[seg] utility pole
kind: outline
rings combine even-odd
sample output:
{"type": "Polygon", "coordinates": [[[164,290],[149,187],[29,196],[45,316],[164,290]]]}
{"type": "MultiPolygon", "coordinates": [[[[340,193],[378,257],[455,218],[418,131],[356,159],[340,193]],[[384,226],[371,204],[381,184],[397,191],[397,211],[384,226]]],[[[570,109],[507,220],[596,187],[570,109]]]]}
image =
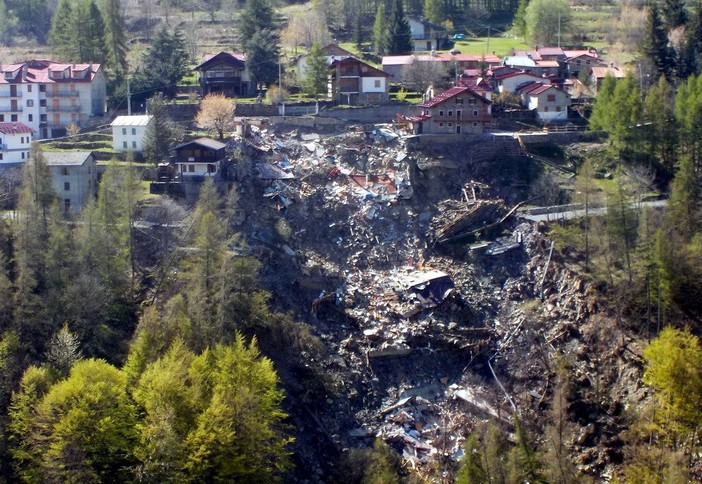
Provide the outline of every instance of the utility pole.
{"type": "Polygon", "coordinates": [[[561,46],[561,15],[559,12],[558,17],[558,48],[562,47],[561,46]]]}
{"type": "Polygon", "coordinates": [[[278,66],[279,68],[279,83],[278,81],[279,87],[278,96],[280,96],[282,108],[282,112],[280,114],[285,117],[285,102],[283,98],[282,83],[282,62],[280,56],[279,58],[278,66]]]}
{"type": "Polygon", "coordinates": [[[490,45],[491,31],[491,27],[492,26],[488,25],[488,34],[487,39],[486,54],[490,52],[490,45]]]}
{"type": "Polygon", "coordinates": [[[128,115],[131,115],[131,99],[130,82],[130,78],[128,74],[127,76],[127,101],[128,115]]]}

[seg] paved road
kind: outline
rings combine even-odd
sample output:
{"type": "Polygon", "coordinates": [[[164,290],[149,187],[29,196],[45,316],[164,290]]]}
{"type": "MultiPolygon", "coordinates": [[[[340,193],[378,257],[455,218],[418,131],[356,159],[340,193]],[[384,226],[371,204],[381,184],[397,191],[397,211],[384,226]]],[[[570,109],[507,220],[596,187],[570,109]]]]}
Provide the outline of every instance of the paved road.
{"type": "MultiPolygon", "coordinates": [[[[575,210],[566,210],[562,211],[558,210],[558,207],[553,207],[555,211],[550,213],[534,215],[526,213],[518,213],[517,216],[529,220],[536,222],[541,221],[547,221],[568,220],[574,218],[585,217],[585,209],[575,210]]],[[[654,201],[644,202],[639,205],[653,208],[663,207],[667,204],[667,200],[658,200],[654,201]]],[[[607,210],[607,207],[602,207],[598,208],[592,208],[588,211],[591,216],[598,216],[606,214],[607,210]]]]}

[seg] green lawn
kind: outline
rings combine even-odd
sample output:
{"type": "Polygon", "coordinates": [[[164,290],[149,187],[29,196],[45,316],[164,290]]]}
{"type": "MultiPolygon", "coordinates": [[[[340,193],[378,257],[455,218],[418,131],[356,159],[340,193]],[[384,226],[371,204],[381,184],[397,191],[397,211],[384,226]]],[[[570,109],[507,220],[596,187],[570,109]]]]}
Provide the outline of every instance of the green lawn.
{"type": "Polygon", "coordinates": [[[511,55],[514,49],[529,49],[533,47],[526,43],[523,38],[506,37],[500,36],[498,37],[477,37],[455,42],[455,48],[466,54],[490,54],[494,51],[496,55],[500,56],[511,55]]]}

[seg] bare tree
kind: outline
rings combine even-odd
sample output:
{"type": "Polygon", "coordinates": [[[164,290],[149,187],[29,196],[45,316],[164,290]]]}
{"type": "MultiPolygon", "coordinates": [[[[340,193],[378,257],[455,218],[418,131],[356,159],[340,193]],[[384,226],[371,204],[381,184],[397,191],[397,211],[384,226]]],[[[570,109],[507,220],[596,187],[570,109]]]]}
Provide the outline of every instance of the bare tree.
{"type": "Polygon", "coordinates": [[[447,70],[443,62],[435,61],[424,61],[414,57],[410,64],[406,65],[403,70],[403,78],[407,86],[417,92],[424,93],[429,87],[443,82],[448,74],[447,70]]]}
{"type": "Polygon", "coordinates": [[[200,109],[195,119],[198,125],[205,129],[217,132],[220,140],[223,140],[225,131],[231,131],[234,127],[235,102],[231,99],[229,99],[220,94],[210,94],[203,99],[200,105],[200,109]]]}

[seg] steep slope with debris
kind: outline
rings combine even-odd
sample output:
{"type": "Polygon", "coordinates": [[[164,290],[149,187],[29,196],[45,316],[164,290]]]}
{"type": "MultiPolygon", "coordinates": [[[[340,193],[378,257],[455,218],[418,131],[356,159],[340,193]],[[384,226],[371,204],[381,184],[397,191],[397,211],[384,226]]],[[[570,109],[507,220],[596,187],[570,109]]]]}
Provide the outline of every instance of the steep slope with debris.
{"type": "Polygon", "coordinates": [[[625,425],[624,406],[644,396],[636,385],[640,375],[640,349],[598,301],[595,289],[551,253],[545,227],[518,220],[511,209],[527,195],[514,183],[528,177],[533,168],[528,160],[502,156],[515,148],[509,138],[489,156],[470,157],[471,146],[452,144],[418,152],[388,127],[353,127],[340,135],[324,135],[281,130],[259,131],[237,145],[245,153],[238,190],[242,216],[237,229],[265,262],[264,280],[278,310],[292,311],[297,319],[309,323],[324,344],[324,356],[309,363],[326,375],[320,387],[308,388],[283,373],[296,440],[299,479],[331,481],[335,459],[346,448],[368,445],[378,435],[404,456],[405,461],[422,472],[438,464],[442,470],[455,469],[464,438],[478,420],[493,417],[510,429],[513,413],[522,414],[538,430],[545,426],[556,359],[563,356],[572,363],[575,392],[567,413],[575,430],[568,444],[574,461],[582,471],[596,477],[610,476],[622,459],[620,434],[625,425]]]}

